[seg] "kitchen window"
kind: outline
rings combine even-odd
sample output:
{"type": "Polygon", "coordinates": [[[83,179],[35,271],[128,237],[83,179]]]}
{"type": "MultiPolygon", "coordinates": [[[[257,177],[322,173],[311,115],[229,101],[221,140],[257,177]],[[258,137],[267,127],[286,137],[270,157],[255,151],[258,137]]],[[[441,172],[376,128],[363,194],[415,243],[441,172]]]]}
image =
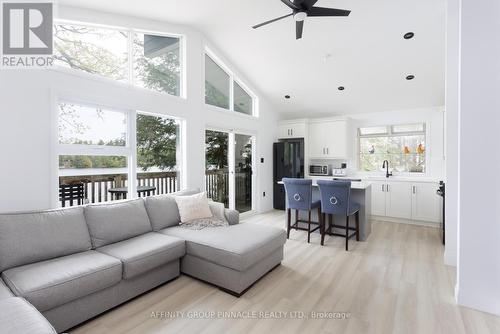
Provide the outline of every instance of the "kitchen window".
{"type": "Polygon", "coordinates": [[[182,96],[182,43],[181,37],[138,32],[134,30],[63,22],[55,23],[54,30],[55,64],[60,66],[74,69],[118,81],[132,84],[136,86],[176,96],[182,96]]]}
{"type": "Polygon", "coordinates": [[[359,155],[359,171],[369,172],[383,171],[382,165],[384,160],[388,160],[394,172],[422,173],[426,173],[426,127],[425,123],[419,123],[417,124],[403,124],[382,126],[364,127],[358,129],[359,155]]]}
{"type": "Polygon", "coordinates": [[[257,103],[257,99],[243,83],[235,77],[233,73],[217,59],[213,53],[207,50],[205,54],[205,104],[235,112],[252,116],[257,116],[256,107],[257,103]]]}

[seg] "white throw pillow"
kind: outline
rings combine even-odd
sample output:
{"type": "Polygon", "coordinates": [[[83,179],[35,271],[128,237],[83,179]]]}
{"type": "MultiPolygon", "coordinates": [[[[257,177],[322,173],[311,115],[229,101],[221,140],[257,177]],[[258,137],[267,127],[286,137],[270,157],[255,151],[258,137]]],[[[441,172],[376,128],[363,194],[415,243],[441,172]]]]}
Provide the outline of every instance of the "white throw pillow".
{"type": "Polygon", "coordinates": [[[195,219],[208,218],[214,217],[213,216],[209,206],[207,197],[206,192],[202,192],[194,195],[186,196],[174,196],[175,200],[178,207],[179,213],[181,219],[181,223],[185,223],[195,219]]]}

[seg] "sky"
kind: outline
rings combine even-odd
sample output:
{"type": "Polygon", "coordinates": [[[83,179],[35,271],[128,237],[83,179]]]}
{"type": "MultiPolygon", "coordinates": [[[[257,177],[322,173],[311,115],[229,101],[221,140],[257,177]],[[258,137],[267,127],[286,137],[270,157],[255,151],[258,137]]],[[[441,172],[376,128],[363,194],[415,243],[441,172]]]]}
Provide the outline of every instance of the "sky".
{"type": "Polygon", "coordinates": [[[126,119],[126,113],[102,109],[102,113],[100,117],[95,107],[88,107],[75,105],[71,105],[75,108],[77,117],[74,119],[67,117],[60,117],[60,121],[66,129],[59,134],[64,138],[77,138],[86,141],[91,141],[95,144],[101,139],[105,142],[115,139],[123,138],[127,130],[126,119]],[[83,124],[87,127],[82,134],[78,134],[74,125],[76,122],[83,124]]]}

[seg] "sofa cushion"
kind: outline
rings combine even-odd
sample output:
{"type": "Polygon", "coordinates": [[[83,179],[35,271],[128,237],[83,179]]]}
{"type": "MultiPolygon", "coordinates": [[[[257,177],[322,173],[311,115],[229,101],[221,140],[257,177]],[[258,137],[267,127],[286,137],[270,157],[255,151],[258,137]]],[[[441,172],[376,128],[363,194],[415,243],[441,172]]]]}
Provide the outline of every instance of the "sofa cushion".
{"type": "Polygon", "coordinates": [[[160,195],[158,196],[150,196],[145,198],[145,204],[149,218],[150,218],[151,224],[154,231],[158,231],[164,228],[171,226],[175,226],[179,224],[180,220],[179,212],[174,197],[167,195],[160,195]]]}
{"type": "Polygon", "coordinates": [[[171,227],[160,231],[160,233],[180,238],[186,240],[186,253],[226,267],[240,271],[244,271],[280,247],[282,247],[286,241],[286,232],[282,229],[266,226],[248,223],[233,225],[225,227],[207,228],[200,230],[191,230],[180,227],[171,227]]]}
{"type": "Polygon", "coordinates": [[[0,300],[8,298],[13,296],[13,294],[11,290],[7,287],[1,278],[0,279],[0,300]]]}
{"type": "Polygon", "coordinates": [[[71,254],[90,250],[91,246],[90,238],[82,207],[28,213],[6,214],[0,214],[0,272],[7,269],[71,254]]]}
{"type": "Polygon", "coordinates": [[[0,333],[31,334],[55,334],[57,333],[50,323],[43,317],[41,313],[25,300],[21,298],[11,297],[11,298],[0,300],[0,333]]]}
{"type": "Polygon", "coordinates": [[[208,203],[208,199],[205,191],[197,194],[186,196],[176,196],[174,197],[178,207],[180,217],[182,223],[186,223],[194,220],[213,217],[212,211],[211,211],[208,203]]]}
{"type": "Polygon", "coordinates": [[[123,279],[129,279],[168,263],[185,255],[185,244],[184,240],[154,232],[150,232],[124,241],[98,248],[97,251],[114,257],[120,260],[123,264],[123,279]]]}
{"type": "Polygon", "coordinates": [[[94,248],[100,247],[127,239],[146,233],[151,232],[152,228],[145,208],[143,198],[138,199],[94,205],[86,206],[84,212],[89,229],[92,242],[94,248]]]}
{"type": "Polygon", "coordinates": [[[111,286],[118,283],[122,276],[122,265],[120,260],[95,251],[84,252],[10,269],[2,273],[2,277],[15,295],[26,299],[42,312],[111,286]]]}
{"type": "Polygon", "coordinates": [[[163,195],[151,196],[145,197],[145,204],[152,227],[155,232],[168,227],[179,225],[180,219],[179,211],[175,200],[175,196],[184,196],[199,193],[199,189],[191,189],[163,195]]]}

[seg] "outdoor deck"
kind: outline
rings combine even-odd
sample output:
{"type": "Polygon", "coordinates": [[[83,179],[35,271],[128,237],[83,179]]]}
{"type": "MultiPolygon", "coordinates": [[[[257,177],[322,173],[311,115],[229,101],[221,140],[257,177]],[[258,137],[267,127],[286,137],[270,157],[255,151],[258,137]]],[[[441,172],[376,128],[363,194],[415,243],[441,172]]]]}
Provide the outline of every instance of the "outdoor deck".
{"type": "MultiPolygon", "coordinates": [[[[127,173],[116,173],[114,174],[83,175],[59,176],[60,194],[61,206],[72,206],[82,204],[106,202],[121,199],[109,191],[112,189],[128,187],[127,173]]],[[[176,171],[170,171],[168,172],[143,172],[137,174],[138,186],[147,186],[155,188],[148,195],[166,194],[181,190],[178,176],[176,171]]],[[[229,202],[229,174],[227,170],[207,170],[205,174],[205,187],[208,197],[216,201],[221,202],[228,206],[229,202]]],[[[246,173],[236,173],[236,201],[238,206],[242,212],[251,209],[251,176],[246,173]]],[[[145,196],[147,193],[139,193],[138,196],[145,196]]]]}

